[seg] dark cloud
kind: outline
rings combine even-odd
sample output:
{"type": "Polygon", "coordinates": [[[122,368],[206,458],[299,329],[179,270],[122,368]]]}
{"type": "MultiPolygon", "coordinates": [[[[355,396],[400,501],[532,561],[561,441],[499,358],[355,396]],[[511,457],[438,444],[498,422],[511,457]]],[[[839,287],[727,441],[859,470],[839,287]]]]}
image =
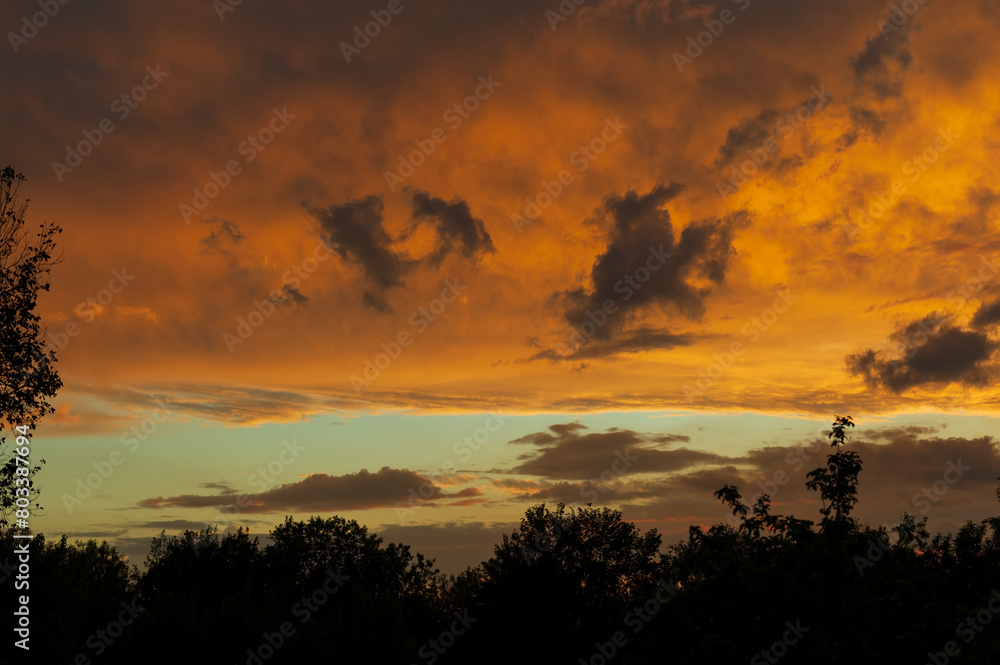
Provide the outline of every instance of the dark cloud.
{"type": "Polygon", "coordinates": [[[624,353],[636,353],[659,349],[668,349],[689,346],[704,338],[690,333],[675,334],[649,328],[641,328],[619,334],[617,339],[592,343],[560,357],[569,360],[610,357],[624,353]]]}
{"type": "Polygon", "coordinates": [[[605,483],[595,477],[594,481],[574,482],[560,481],[547,486],[514,496],[515,501],[530,502],[534,503],[543,502],[572,504],[577,503],[588,503],[613,504],[618,502],[649,498],[653,496],[649,489],[639,484],[621,482],[616,479],[605,483]]]}
{"type": "Polygon", "coordinates": [[[1000,298],[991,302],[985,303],[981,305],[972,318],[971,325],[978,328],[992,325],[1000,321],[1000,298]]]}
{"type": "Polygon", "coordinates": [[[729,164],[736,158],[745,159],[745,150],[755,150],[760,148],[774,135],[774,126],[780,112],[772,108],[766,108],[753,118],[748,118],[735,127],[729,129],[725,142],[721,148],[715,164],[715,168],[721,168],[729,164]]]}
{"type": "Polygon", "coordinates": [[[469,205],[458,197],[449,203],[440,198],[431,197],[426,191],[411,192],[413,203],[413,217],[416,226],[426,220],[434,220],[440,244],[427,259],[433,263],[439,263],[455,249],[456,243],[464,257],[473,259],[484,253],[493,253],[495,249],[483,221],[472,216],[469,205]]]}
{"type": "Polygon", "coordinates": [[[857,80],[880,99],[892,96],[898,96],[902,90],[902,75],[912,62],[913,58],[908,46],[908,40],[912,21],[907,21],[901,28],[880,34],[869,35],[863,48],[851,61],[851,66],[857,80]]]}
{"type": "Polygon", "coordinates": [[[868,440],[877,440],[892,441],[907,437],[915,438],[921,435],[929,434],[933,434],[941,430],[945,426],[920,426],[913,425],[909,426],[901,426],[872,429],[865,432],[864,438],[868,440]]]}
{"type": "MultiPolygon", "coordinates": [[[[693,341],[693,337],[645,328],[628,331],[627,324],[648,309],[658,307],[689,319],[700,320],[705,311],[705,301],[724,281],[731,256],[735,253],[732,244],[735,231],[750,223],[746,212],[733,213],[722,219],[706,219],[692,222],[677,234],[665,205],[685,189],[682,184],[658,185],[645,195],[629,190],[624,196],[612,195],[605,198],[593,223],[607,228],[608,242],[605,252],[596,257],[590,276],[590,288],[555,293],[553,299],[574,331],[570,351],[560,347],[558,357],[588,358],[631,351],[687,345],[693,341]]],[[[556,358],[556,351],[542,351],[533,358],[556,358]]]]}
{"type": "Polygon", "coordinates": [[[175,519],[171,520],[156,520],[139,523],[134,526],[149,529],[158,529],[162,531],[195,531],[204,530],[207,526],[205,522],[194,521],[181,519],[175,519]]]}
{"type": "Polygon", "coordinates": [[[715,491],[727,484],[734,485],[738,487],[748,487],[750,480],[759,475],[752,472],[742,471],[731,464],[718,467],[706,468],[675,475],[667,481],[660,492],[675,497],[689,495],[693,499],[712,497],[715,491]]]}
{"type": "Polygon", "coordinates": [[[234,494],[238,491],[232,485],[224,481],[220,481],[216,482],[207,482],[199,483],[199,487],[206,489],[213,489],[218,490],[222,494],[234,494]]]}
{"type": "Polygon", "coordinates": [[[405,543],[426,556],[435,559],[435,566],[446,574],[460,574],[470,565],[489,559],[493,554],[493,546],[502,540],[502,534],[518,531],[519,523],[447,522],[442,523],[411,525],[387,524],[380,527],[377,533],[388,542],[400,542],[405,543]]]}
{"type": "Polygon", "coordinates": [[[382,195],[375,195],[322,209],[306,209],[320,224],[320,233],[328,243],[336,245],[338,254],[345,262],[360,266],[368,284],[362,298],[365,304],[381,312],[393,311],[385,299],[385,292],[391,288],[404,286],[403,276],[422,265],[438,266],[449,255],[456,252],[469,260],[496,251],[483,221],[473,216],[467,203],[458,197],[448,202],[422,191],[406,190],[413,200],[413,214],[411,227],[399,237],[392,237],[384,226],[384,204],[382,195]],[[436,247],[425,257],[413,258],[405,251],[404,242],[413,231],[427,223],[433,224],[437,237],[436,247]]]}
{"type": "Polygon", "coordinates": [[[890,24],[879,33],[869,34],[863,47],[850,61],[855,78],[855,95],[849,111],[851,124],[841,137],[841,148],[848,148],[863,137],[878,137],[901,110],[889,102],[901,99],[906,73],[913,60],[908,43],[912,23],[909,19],[899,28],[890,24]]]}
{"type": "Polygon", "coordinates": [[[708,337],[689,333],[676,334],[651,328],[639,328],[617,334],[617,339],[606,341],[598,341],[574,348],[559,345],[558,350],[545,349],[525,359],[515,361],[519,364],[528,363],[539,360],[562,361],[612,357],[625,353],[637,353],[660,349],[668,349],[691,345],[708,337]]]}
{"type": "Polygon", "coordinates": [[[852,106],[849,110],[849,116],[853,127],[844,136],[843,143],[845,147],[849,147],[855,143],[859,137],[863,135],[872,136],[878,136],[883,132],[886,126],[886,121],[882,114],[877,110],[858,106],[852,106]]]}
{"type": "Polygon", "coordinates": [[[389,507],[399,504],[406,505],[411,496],[410,490],[419,491],[424,505],[431,505],[435,499],[474,496],[468,493],[446,493],[428,479],[412,471],[384,467],[374,474],[364,469],[355,474],[332,476],[322,473],[310,475],[298,482],[286,484],[261,493],[243,495],[235,503],[230,487],[215,495],[186,495],[150,498],[139,502],[140,506],[148,508],[171,508],[236,507],[242,513],[259,513],[289,511],[317,511],[324,512],[389,507]]]}
{"type": "Polygon", "coordinates": [[[281,290],[281,294],[283,299],[279,304],[293,304],[304,305],[308,302],[309,298],[300,292],[298,287],[288,284],[284,284],[281,290]]]}
{"type": "Polygon", "coordinates": [[[586,427],[578,423],[551,425],[546,432],[536,432],[514,440],[510,444],[530,444],[540,449],[518,455],[519,464],[506,472],[535,475],[553,479],[568,480],[598,479],[609,473],[615,477],[638,472],[670,472],[708,462],[717,462],[724,459],[714,453],[669,447],[673,442],[686,441],[686,437],[639,434],[630,430],[613,428],[605,432],[583,433],[586,427]]]}
{"type": "Polygon", "coordinates": [[[998,344],[981,331],[958,328],[949,318],[935,312],[921,319],[912,322],[893,332],[891,336],[896,348],[893,353],[869,349],[849,355],[846,360],[850,374],[863,377],[868,385],[878,388],[887,388],[896,394],[923,384],[945,384],[956,383],[968,386],[984,386],[992,379],[995,369],[990,362],[998,344]]]}
{"type": "Polygon", "coordinates": [[[714,169],[725,169],[723,177],[731,183],[743,182],[746,178],[759,170],[774,170],[779,176],[783,176],[802,166],[806,162],[801,155],[795,154],[784,156],[782,151],[786,141],[801,125],[827,109],[834,94],[826,90],[825,84],[815,84],[810,87],[811,94],[797,105],[783,109],[767,108],[754,117],[745,119],[736,126],[729,129],[714,164],[714,169]]]}
{"type": "Polygon", "coordinates": [[[246,238],[235,222],[213,216],[206,219],[201,219],[202,223],[216,226],[207,236],[198,240],[201,247],[200,253],[206,253],[215,252],[223,254],[230,254],[232,249],[246,238]]]}
{"type": "Polygon", "coordinates": [[[319,210],[308,210],[320,223],[320,230],[329,244],[337,244],[336,251],[344,261],[360,266],[370,285],[364,294],[364,301],[370,306],[381,311],[392,311],[382,296],[387,289],[404,285],[401,277],[413,267],[412,261],[392,248],[395,241],[383,227],[384,202],[381,195],[372,195],[360,200],[352,200],[346,203],[319,210]]]}
{"type": "Polygon", "coordinates": [[[997,474],[995,469],[1000,468],[1000,448],[992,437],[986,436],[971,439],[963,437],[932,437],[922,438],[914,434],[903,433],[885,443],[875,444],[862,440],[854,444],[864,463],[865,492],[874,493],[904,487],[911,496],[923,487],[942,479],[950,465],[970,467],[961,471],[961,480],[964,486],[977,485],[976,491],[981,491],[995,503],[996,495],[989,488],[995,488],[997,474]]]}
{"type": "MultiPolygon", "coordinates": [[[[971,241],[978,245],[982,235],[991,233],[995,218],[994,209],[1000,201],[1000,193],[987,186],[975,186],[969,188],[966,198],[972,206],[972,213],[958,217],[953,224],[953,228],[956,233],[966,236],[972,236],[971,241]]],[[[948,239],[954,241],[954,237],[948,239]]]]}
{"type": "Polygon", "coordinates": [[[536,432],[510,441],[511,444],[528,444],[541,447],[555,445],[568,436],[575,436],[581,431],[588,428],[577,421],[572,423],[550,425],[547,432],[536,432]]]}
{"type": "Polygon", "coordinates": [[[72,531],[65,534],[68,538],[81,539],[99,539],[103,540],[110,537],[116,537],[123,536],[127,533],[127,529],[123,529],[88,531],[72,531]]]}

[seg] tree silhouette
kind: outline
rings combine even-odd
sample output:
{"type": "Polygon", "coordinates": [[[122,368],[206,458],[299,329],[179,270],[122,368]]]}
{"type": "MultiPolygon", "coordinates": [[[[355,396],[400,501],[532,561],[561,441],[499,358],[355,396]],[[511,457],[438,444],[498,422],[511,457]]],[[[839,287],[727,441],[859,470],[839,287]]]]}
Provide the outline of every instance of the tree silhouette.
{"type": "Polygon", "coordinates": [[[568,508],[561,503],[551,511],[544,504],[528,508],[516,532],[505,534],[489,560],[466,570],[452,585],[455,608],[466,609],[480,620],[475,631],[456,645],[447,662],[509,662],[509,653],[490,650],[487,645],[500,643],[509,636],[533,634],[544,626],[544,637],[534,641],[529,662],[574,662],[593,648],[593,640],[612,630],[612,621],[626,614],[629,601],[657,585],[660,536],[655,529],[643,534],[635,525],[622,519],[622,512],[608,508],[568,508]]]}
{"type": "MultiPolygon", "coordinates": [[[[22,434],[29,435],[41,417],[54,411],[48,401],[63,384],[54,367],[56,359],[55,350],[45,350],[44,337],[35,309],[38,293],[49,289],[48,279],[51,268],[59,260],[53,258],[55,243],[54,236],[62,230],[54,224],[41,224],[33,241],[26,228],[25,213],[28,203],[18,201],[18,190],[25,177],[9,166],[0,171],[0,320],[3,324],[0,328],[0,432],[26,426],[22,434]]],[[[0,470],[0,527],[5,527],[15,501],[16,460],[13,455],[0,470]]],[[[29,479],[40,467],[40,463],[30,468],[29,479]]],[[[32,485],[30,496],[37,502],[37,493],[32,485]]],[[[0,435],[0,448],[6,439],[0,435]]]]}
{"type": "Polygon", "coordinates": [[[857,492],[858,476],[862,468],[862,464],[859,454],[855,451],[842,450],[846,440],[846,427],[855,427],[850,416],[836,416],[829,437],[836,452],[828,456],[827,468],[820,467],[806,474],[810,480],[805,484],[809,490],[820,491],[823,507],[820,512],[824,517],[821,523],[821,530],[844,532],[853,522],[849,515],[857,501],[857,492]]]}

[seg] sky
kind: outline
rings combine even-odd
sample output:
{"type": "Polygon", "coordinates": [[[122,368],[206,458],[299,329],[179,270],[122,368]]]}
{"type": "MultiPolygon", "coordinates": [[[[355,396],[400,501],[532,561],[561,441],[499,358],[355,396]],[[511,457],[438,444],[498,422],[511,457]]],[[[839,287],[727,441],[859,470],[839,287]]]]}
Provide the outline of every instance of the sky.
{"type": "Polygon", "coordinates": [[[366,3],[190,1],[163,3],[13,1],[0,7],[0,73],[13,102],[0,107],[1,162],[24,174],[29,223],[58,222],[62,257],[37,305],[63,384],[31,445],[46,464],[36,478],[44,508],[31,525],[48,536],[106,539],[141,564],[152,536],[215,525],[222,531],[244,526],[261,537],[287,517],[342,515],[430,556],[449,574],[482,561],[532,504],[609,506],[670,543],[684,538],[690,526],[724,522],[728,511],[712,492],[734,483],[747,499],[767,491],[777,512],[819,520],[820,497],[803,489],[807,472],[825,463],[834,416],[852,415],[851,446],[863,455],[858,518],[891,526],[905,510],[942,532],[996,514],[1000,279],[1000,88],[1000,6],[990,0],[871,2],[624,0],[541,2],[406,0],[366,3]]]}

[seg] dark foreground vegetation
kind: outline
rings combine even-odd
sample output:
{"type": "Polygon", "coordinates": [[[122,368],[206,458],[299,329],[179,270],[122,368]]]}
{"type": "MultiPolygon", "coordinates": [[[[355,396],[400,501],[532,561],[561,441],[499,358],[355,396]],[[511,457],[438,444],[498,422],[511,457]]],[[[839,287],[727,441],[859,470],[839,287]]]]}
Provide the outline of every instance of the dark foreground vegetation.
{"type": "MultiPolygon", "coordinates": [[[[611,509],[536,506],[527,511],[518,532],[503,537],[490,560],[446,580],[430,562],[403,545],[387,544],[355,522],[337,517],[286,522],[275,529],[267,547],[244,531],[222,535],[209,531],[156,538],[142,575],[108,544],[52,542],[37,534],[31,546],[31,660],[48,664],[122,663],[572,663],[972,663],[1000,662],[1000,517],[966,525],[956,534],[929,536],[924,525],[906,514],[892,532],[861,525],[851,517],[862,460],[844,447],[849,418],[837,418],[830,436],[833,448],[826,465],[809,474],[808,486],[824,499],[819,523],[771,514],[767,496],[747,507],[735,487],[725,486],[715,494],[735,512],[735,526],[691,527],[688,539],[661,554],[660,534],[640,531],[611,509]]],[[[5,617],[12,617],[13,594],[5,593],[5,617]]],[[[15,544],[7,532],[2,551],[11,552],[15,544]]]]}

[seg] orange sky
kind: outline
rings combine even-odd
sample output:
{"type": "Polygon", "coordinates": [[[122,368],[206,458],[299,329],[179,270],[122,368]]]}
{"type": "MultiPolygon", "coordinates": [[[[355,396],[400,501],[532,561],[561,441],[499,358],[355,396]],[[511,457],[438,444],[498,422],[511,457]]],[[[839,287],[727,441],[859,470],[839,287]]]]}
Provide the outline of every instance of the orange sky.
{"type": "MultiPolygon", "coordinates": [[[[1000,279],[997,55],[1000,12],[994,2],[900,3],[913,16],[867,2],[616,0],[560,4],[421,1],[359,7],[293,2],[275,8],[243,3],[219,14],[211,3],[64,5],[35,32],[29,26],[38,5],[19,1],[0,10],[10,49],[0,60],[14,103],[2,107],[4,160],[28,176],[29,220],[61,223],[64,258],[39,304],[65,385],[39,438],[50,438],[45,529],[141,539],[159,522],[203,523],[214,517],[201,508],[151,499],[211,494],[205,483],[240,487],[255,467],[242,454],[266,464],[295,436],[316,442],[266,487],[310,488],[345,500],[274,504],[259,525],[264,530],[286,511],[336,510],[393,533],[395,499],[358,500],[381,481],[405,498],[410,474],[437,474],[454,442],[499,411],[512,416],[490,453],[474,460],[465,482],[436,484],[451,503],[418,524],[510,524],[524,512],[526,489],[580,483],[589,476],[559,477],[518,460],[549,448],[509,442],[581,420],[593,435],[635,432],[634,445],[707,452],[693,464],[658,463],[624,483],[633,493],[600,497],[644,520],[722,519],[711,493],[732,460],[766,444],[803,445],[841,412],[890,432],[883,445],[965,445],[994,434],[1000,279]],[[160,404],[170,415],[101,494],[71,514],[58,499],[160,404]],[[718,424],[740,414],[755,416],[735,433],[718,424]],[[655,489],[674,477],[676,495],[655,489]]],[[[600,452],[578,472],[611,465],[618,442],[591,440],[600,452]]],[[[974,500],[990,505],[994,472],[983,468],[974,500]]],[[[559,439],[560,451],[589,443],[559,439]]]]}

